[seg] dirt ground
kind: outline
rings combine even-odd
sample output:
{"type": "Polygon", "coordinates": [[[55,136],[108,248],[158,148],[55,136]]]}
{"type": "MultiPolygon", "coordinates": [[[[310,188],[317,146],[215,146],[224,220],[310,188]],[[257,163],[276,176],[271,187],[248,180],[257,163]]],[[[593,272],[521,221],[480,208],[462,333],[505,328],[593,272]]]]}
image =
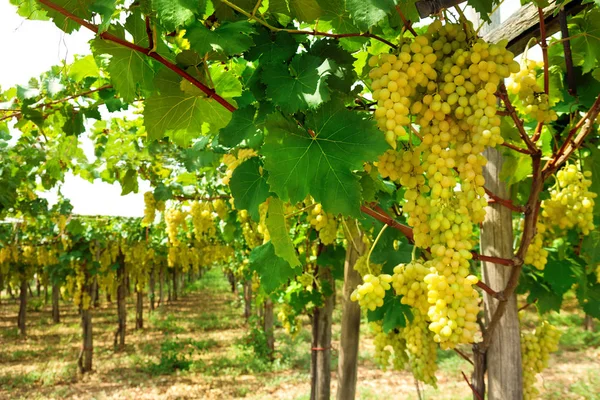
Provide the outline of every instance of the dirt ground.
{"type": "MultiPolygon", "coordinates": [[[[307,322],[300,334],[293,340],[279,328],[276,333],[277,343],[277,360],[271,365],[256,357],[247,339],[250,330],[244,322],[240,298],[229,291],[227,281],[219,271],[212,271],[175,302],[171,302],[149,316],[146,311],[144,329],[135,331],[133,303],[129,305],[126,345],[125,351],[115,352],[111,343],[117,324],[115,304],[103,303],[100,308],[93,310],[94,338],[94,373],[81,377],[77,371],[76,362],[80,349],[79,315],[71,305],[61,304],[62,323],[52,324],[50,307],[42,304],[42,298],[31,298],[27,317],[28,338],[19,338],[16,328],[17,303],[3,298],[0,308],[0,399],[238,399],[309,399],[310,330],[307,322]],[[170,368],[169,356],[181,357],[188,370],[170,368]]],[[[600,334],[585,332],[580,328],[582,316],[572,313],[554,315],[554,323],[566,333],[559,352],[552,356],[549,368],[538,378],[537,387],[543,399],[600,399],[600,334]]],[[[365,322],[361,329],[358,381],[358,399],[419,399],[417,388],[410,372],[383,371],[372,362],[372,337],[365,322]]],[[[437,389],[419,384],[422,399],[471,399],[472,395],[460,372],[470,375],[472,366],[453,352],[440,352],[440,366],[437,389]]],[[[337,361],[340,316],[338,309],[334,315],[333,372],[337,361]]],[[[336,389],[335,372],[332,381],[332,396],[336,389]]]]}

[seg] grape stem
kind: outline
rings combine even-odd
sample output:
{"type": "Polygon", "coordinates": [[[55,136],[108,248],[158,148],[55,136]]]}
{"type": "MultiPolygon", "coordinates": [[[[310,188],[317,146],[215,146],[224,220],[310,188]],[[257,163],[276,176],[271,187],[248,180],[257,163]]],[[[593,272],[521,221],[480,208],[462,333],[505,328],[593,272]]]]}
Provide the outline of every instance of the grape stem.
{"type": "Polygon", "coordinates": [[[492,192],[488,189],[484,187],[485,193],[492,199],[491,203],[496,203],[508,208],[513,211],[518,212],[524,212],[525,210],[523,206],[516,205],[511,201],[513,200],[508,200],[501,198],[492,192]]]}
{"type": "Polygon", "coordinates": [[[506,110],[513,120],[521,138],[526,145],[531,155],[532,154],[539,153],[540,151],[535,144],[529,137],[525,130],[523,122],[518,116],[516,110],[510,101],[505,85],[501,83],[496,94],[497,97],[502,100],[505,105],[506,110]]]}
{"type": "Polygon", "coordinates": [[[479,400],[483,400],[481,396],[481,395],[469,381],[467,377],[463,371],[461,371],[461,373],[468,386],[469,386],[477,398],[479,400]]]}
{"type": "Polygon", "coordinates": [[[403,13],[399,5],[395,6],[397,12],[402,20],[405,28],[415,36],[415,37],[418,36],[417,32],[416,32],[412,26],[412,25],[411,21],[407,20],[407,19],[403,13]]]}
{"type": "Polygon", "coordinates": [[[515,151],[519,152],[523,154],[527,154],[527,155],[531,154],[529,150],[525,149],[507,142],[503,142],[502,145],[515,151]]]}
{"type": "Polygon", "coordinates": [[[372,275],[372,272],[370,266],[370,258],[374,249],[376,246],[382,235],[388,226],[387,224],[384,224],[378,235],[372,245],[370,249],[366,260],[367,268],[372,275]]]}
{"type": "Polygon", "coordinates": [[[98,26],[87,21],[73,14],[64,8],[47,0],[38,0],[43,4],[73,21],[97,34],[102,39],[113,42],[130,49],[144,54],[154,59],[178,75],[187,80],[206,94],[207,97],[213,99],[231,112],[235,111],[236,107],[220,96],[212,89],[207,86],[178,66],[154,51],[152,47],[145,48],[118,37],[108,32],[104,32],[100,33],[98,26]]]}
{"type": "Polygon", "coordinates": [[[501,301],[503,301],[504,296],[502,292],[497,292],[481,281],[478,281],[476,285],[477,286],[486,292],[491,296],[501,301]]]}
{"type": "Polygon", "coordinates": [[[473,361],[463,352],[457,348],[454,348],[453,350],[472,365],[474,365],[473,361]]]}

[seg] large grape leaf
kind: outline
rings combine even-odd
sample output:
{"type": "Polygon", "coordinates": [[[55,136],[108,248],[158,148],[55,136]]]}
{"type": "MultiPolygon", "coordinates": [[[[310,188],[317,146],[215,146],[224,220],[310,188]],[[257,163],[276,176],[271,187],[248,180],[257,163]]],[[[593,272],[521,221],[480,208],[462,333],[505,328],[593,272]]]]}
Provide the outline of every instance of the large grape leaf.
{"type": "Polygon", "coordinates": [[[95,0],[90,9],[95,13],[101,16],[101,23],[98,25],[99,29],[99,34],[107,31],[110,25],[111,19],[116,9],[116,0],[95,0]]]}
{"type": "Polygon", "coordinates": [[[366,31],[373,26],[377,24],[386,17],[386,15],[394,9],[395,4],[394,0],[346,0],[346,7],[354,21],[361,31],[366,31]]]}
{"type": "MultiPolygon", "coordinates": [[[[92,19],[92,12],[91,7],[95,2],[97,0],[52,0],[52,3],[67,10],[75,16],[88,20],[92,19]]],[[[71,33],[80,28],[81,25],[53,9],[43,4],[40,5],[46,10],[47,16],[51,18],[57,27],[67,33],[71,33]]]]}
{"type": "Polygon", "coordinates": [[[332,27],[336,33],[350,33],[360,31],[358,29],[352,20],[350,15],[346,9],[345,4],[345,0],[319,0],[319,4],[323,12],[323,15],[320,20],[326,21],[330,21],[332,27]]]}
{"type": "MultiPolygon", "coordinates": [[[[184,145],[188,143],[190,139],[200,136],[204,132],[208,131],[215,132],[227,125],[231,118],[231,113],[220,104],[202,94],[196,95],[183,92],[180,88],[181,78],[176,74],[169,71],[162,71],[155,80],[155,85],[159,92],[149,97],[145,102],[144,115],[144,120],[149,140],[159,139],[167,135],[176,138],[185,133],[184,145]]],[[[215,87],[217,94],[220,88],[215,87]]]]}
{"type": "Polygon", "coordinates": [[[219,135],[219,143],[224,146],[229,147],[234,147],[246,139],[257,133],[257,124],[255,124],[254,119],[256,112],[255,106],[248,105],[235,111],[234,112],[232,118],[228,125],[220,130],[219,135]]]}
{"type": "Polygon", "coordinates": [[[582,14],[572,18],[570,22],[577,25],[578,29],[573,29],[570,34],[578,36],[571,40],[571,44],[574,56],[574,61],[577,65],[581,65],[584,74],[586,74],[595,68],[600,57],[600,10],[594,9],[585,14],[582,14]]]}
{"type": "Polygon", "coordinates": [[[259,205],[265,201],[269,196],[269,187],[267,183],[267,179],[268,175],[265,171],[261,171],[261,163],[259,157],[253,157],[244,162],[235,169],[230,180],[230,187],[236,209],[246,209],[251,217],[256,221],[260,220],[259,209],[259,205]]]}
{"type": "Polygon", "coordinates": [[[269,3],[269,11],[274,13],[281,14],[288,16],[292,19],[296,19],[301,22],[312,22],[318,19],[322,15],[322,11],[318,1],[314,0],[274,0],[269,3]]]}
{"type": "Polygon", "coordinates": [[[268,294],[273,292],[283,284],[292,279],[302,271],[298,268],[292,268],[286,261],[275,254],[275,250],[273,245],[270,241],[253,249],[249,258],[250,263],[249,265],[250,269],[257,272],[260,277],[262,287],[268,294]]]}
{"type": "Polygon", "coordinates": [[[195,15],[203,12],[206,6],[206,0],[152,0],[152,7],[156,12],[159,20],[164,28],[168,31],[173,31],[177,28],[185,25],[193,20],[195,15]]]}
{"type": "Polygon", "coordinates": [[[235,22],[226,22],[212,31],[199,22],[196,23],[187,30],[185,36],[190,42],[191,48],[195,50],[201,55],[213,52],[226,55],[240,54],[252,47],[254,43],[251,35],[255,34],[254,27],[247,21],[239,21],[235,22]]]}
{"type": "Polygon", "coordinates": [[[353,171],[362,169],[364,162],[373,160],[388,148],[383,135],[365,114],[349,111],[340,102],[329,102],[314,112],[308,114],[303,128],[276,114],[270,116],[266,123],[267,136],[262,151],[265,157],[265,167],[269,172],[269,186],[283,200],[289,200],[293,203],[300,202],[309,194],[322,204],[327,212],[360,217],[359,207],[361,200],[359,178],[353,171]]]}
{"type": "Polygon", "coordinates": [[[296,55],[292,60],[289,66],[285,64],[270,64],[264,67],[262,79],[267,86],[267,95],[273,102],[283,110],[290,113],[316,107],[330,99],[327,81],[332,66],[328,60],[324,61],[317,57],[305,53],[296,55]]]}
{"type": "Polygon", "coordinates": [[[481,20],[485,22],[490,22],[489,14],[493,11],[493,5],[498,2],[495,0],[468,0],[467,2],[475,11],[479,13],[481,20]]]}
{"type": "Polygon", "coordinates": [[[594,317],[595,318],[600,318],[600,283],[597,282],[597,278],[593,273],[586,276],[585,281],[580,284],[577,288],[576,294],[579,302],[585,313],[594,317]]]}
{"type": "Polygon", "coordinates": [[[17,13],[22,17],[32,20],[48,20],[45,10],[41,8],[41,4],[35,0],[9,0],[10,4],[11,4],[17,7],[17,13]]]}
{"type": "Polygon", "coordinates": [[[266,225],[272,242],[274,247],[275,254],[288,262],[293,267],[299,266],[300,262],[298,258],[292,241],[289,235],[289,230],[286,225],[284,211],[284,204],[280,199],[273,197],[269,201],[268,210],[266,220],[266,225]]]}
{"type": "Polygon", "coordinates": [[[102,57],[104,54],[109,56],[108,70],[110,74],[112,83],[123,99],[127,102],[132,102],[142,95],[149,93],[153,90],[154,71],[149,60],[144,54],[127,48],[113,42],[106,41],[102,39],[95,39],[92,44],[92,48],[96,57],[102,57]]]}
{"type": "Polygon", "coordinates": [[[551,253],[546,266],[543,272],[544,278],[550,285],[555,293],[561,295],[565,293],[576,283],[581,279],[582,269],[574,260],[568,258],[566,259],[558,259],[554,253],[551,253]]]}
{"type": "Polygon", "coordinates": [[[265,29],[261,29],[254,39],[255,46],[249,49],[247,55],[247,59],[251,61],[258,60],[260,57],[261,64],[288,62],[294,55],[298,47],[298,44],[290,34],[286,32],[279,32],[274,35],[269,31],[265,29]]]}

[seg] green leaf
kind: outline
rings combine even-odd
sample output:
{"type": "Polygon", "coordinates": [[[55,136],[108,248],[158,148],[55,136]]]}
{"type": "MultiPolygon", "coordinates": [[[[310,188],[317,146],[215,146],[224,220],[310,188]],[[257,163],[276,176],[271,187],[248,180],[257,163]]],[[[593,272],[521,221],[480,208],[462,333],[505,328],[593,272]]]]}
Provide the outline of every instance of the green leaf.
{"type": "MultiPolygon", "coordinates": [[[[370,262],[383,265],[383,272],[386,273],[393,274],[393,268],[401,263],[407,263],[411,261],[412,257],[413,246],[407,243],[406,239],[398,230],[387,228],[381,236],[371,255],[370,262]],[[395,242],[400,243],[395,247],[395,242]]],[[[381,229],[382,224],[377,224],[376,231],[381,229]]]]}
{"type": "Polygon", "coordinates": [[[483,22],[490,22],[489,14],[491,14],[494,4],[498,2],[494,0],[467,0],[467,4],[474,8],[477,13],[479,13],[480,17],[483,22]]]}
{"type": "Polygon", "coordinates": [[[273,245],[270,241],[253,249],[249,258],[249,266],[252,271],[256,271],[260,277],[262,287],[268,295],[301,272],[300,268],[292,268],[286,261],[275,254],[275,250],[273,245]]]}
{"type": "Polygon", "coordinates": [[[570,22],[577,25],[578,29],[573,29],[571,32],[572,35],[582,35],[570,40],[573,53],[577,58],[574,57],[574,61],[577,65],[581,65],[585,75],[597,67],[597,62],[600,57],[600,10],[595,8],[582,15],[572,18],[570,22]]]}
{"type": "MultiPolygon", "coordinates": [[[[53,4],[67,10],[74,15],[85,20],[91,20],[92,16],[92,12],[91,7],[95,0],[53,0],[52,3],[53,4]]],[[[80,28],[81,25],[57,11],[43,4],[40,5],[46,10],[47,16],[51,18],[57,27],[67,33],[71,33],[80,28]]]]}
{"type": "Polygon", "coordinates": [[[266,224],[276,255],[287,261],[290,266],[295,267],[301,265],[296,253],[295,249],[289,234],[289,229],[286,224],[284,212],[284,204],[279,198],[270,197],[266,220],[266,224]]]}
{"type": "Polygon", "coordinates": [[[401,328],[406,326],[407,322],[412,320],[412,313],[409,306],[401,303],[401,296],[395,296],[393,289],[387,291],[384,298],[384,305],[373,311],[367,311],[368,322],[377,321],[383,321],[383,330],[386,334],[397,328],[401,328]]]}
{"type": "Polygon", "coordinates": [[[585,237],[582,243],[581,252],[582,256],[592,265],[600,264],[600,231],[596,230],[591,231],[589,235],[585,237]]]}
{"type": "MultiPolygon", "coordinates": [[[[600,149],[592,146],[588,148],[590,152],[590,156],[584,159],[584,164],[585,170],[591,171],[592,175],[591,178],[592,184],[589,189],[593,192],[597,194],[595,201],[594,208],[594,215],[600,216],[600,149]]],[[[596,242],[599,243],[600,247],[600,242],[596,242]]]]}
{"type": "Polygon", "coordinates": [[[190,42],[191,48],[195,50],[201,55],[214,52],[220,54],[229,55],[240,54],[252,47],[254,43],[251,35],[256,34],[253,26],[247,21],[238,21],[236,22],[225,22],[217,28],[213,30],[208,29],[201,22],[196,23],[187,30],[185,36],[190,42]]]}
{"type": "Polygon", "coordinates": [[[154,190],[154,197],[156,201],[164,201],[169,200],[173,198],[173,194],[171,189],[162,183],[159,183],[154,190]]]}
{"type": "Polygon", "coordinates": [[[279,32],[273,35],[271,32],[266,29],[261,29],[258,35],[254,37],[255,46],[249,49],[246,58],[250,61],[254,61],[260,59],[262,65],[273,63],[277,63],[288,62],[296,53],[298,46],[298,44],[290,34],[286,32],[279,32]]]}
{"type": "Polygon", "coordinates": [[[318,19],[322,15],[322,11],[319,4],[316,0],[288,0],[288,3],[293,16],[298,20],[302,22],[313,22],[318,19]]]}
{"type": "Polygon", "coordinates": [[[110,25],[111,19],[116,9],[116,0],[95,0],[90,9],[101,16],[101,23],[97,26],[99,26],[99,34],[107,31],[110,25]]]}
{"type": "Polygon", "coordinates": [[[527,299],[530,304],[537,300],[536,305],[540,313],[544,314],[550,311],[559,311],[562,303],[562,295],[554,292],[548,284],[542,280],[541,280],[531,286],[529,295],[527,299]]]}
{"type": "Polygon", "coordinates": [[[41,8],[41,4],[35,0],[9,0],[10,4],[11,4],[17,7],[17,12],[19,16],[32,20],[49,20],[48,16],[46,15],[46,11],[41,8]]]}
{"type": "Polygon", "coordinates": [[[142,53],[129,49],[118,44],[100,39],[95,39],[92,44],[92,48],[96,57],[106,57],[102,55],[108,55],[109,61],[108,68],[113,85],[117,91],[126,102],[132,102],[138,98],[152,92],[153,88],[154,71],[147,57],[142,53]]]}
{"type": "Polygon", "coordinates": [[[128,169],[125,175],[120,182],[122,189],[122,196],[132,192],[137,193],[138,189],[138,175],[136,170],[132,169],[128,169]]]}
{"type": "Polygon", "coordinates": [[[256,113],[255,106],[249,105],[234,111],[232,118],[228,125],[220,130],[219,137],[219,143],[224,146],[229,147],[234,147],[246,139],[257,133],[257,127],[254,121],[254,117],[256,113]]]}
{"type": "Polygon", "coordinates": [[[395,3],[393,0],[346,0],[346,7],[354,21],[361,31],[366,31],[373,26],[378,24],[381,21],[394,9],[395,3]]]}
{"type": "Polygon", "coordinates": [[[275,114],[268,119],[266,129],[268,133],[262,152],[265,156],[265,167],[269,172],[269,186],[283,201],[300,202],[309,194],[322,204],[326,212],[360,217],[359,207],[361,202],[359,178],[353,171],[361,170],[364,162],[375,160],[388,147],[381,132],[377,128],[367,114],[349,111],[340,102],[329,102],[314,112],[308,114],[303,129],[294,123],[275,114]]]}
{"type": "Polygon", "coordinates": [[[550,253],[550,256],[543,272],[544,278],[550,285],[555,293],[561,296],[569,290],[573,285],[579,281],[579,275],[581,275],[582,269],[574,260],[568,259],[559,260],[554,253],[550,253]]]}
{"type": "Polygon", "coordinates": [[[92,55],[87,55],[87,56],[79,58],[71,64],[68,68],[68,77],[78,82],[88,77],[95,77],[99,76],[99,70],[97,65],[92,55]]]}
{"type": "Polygon", "coordinates": [[[152,0],[152,7],[156,12],[161,25],[169,32],[174,31],[178,28],[186,25],[190,22],[194,20],[195,15],[202,13],[206,7],[206,0],[152,0]]]}
{"type": "Polygon", "coordinates": [[[269,196],[269,186],[267,183],[267,174],[261,171],[261,163],[259,157],[252,157],[237,167],[233,173],[230,182],[230,187],[236,209],[246,209],[251,217],[256,221],[260,220],[259,209],[259,205],[265,201],[269,196]]]}
{"type": "Polygon", "coordinates": [[[343,247],[339,246],[325,246],[317,258],[317,265],[325,267],[330,267],[332,275],[335,279],[340,280],[344,280],[344,269],[345,255],[346,253],[343,247]]]}
{"type": "Polygon", "coordinates": [[[531,158],[526,155],[520,153],[512,152],[504,155],[505,159],[500,174],[500,179],[510,184],[518,183],[528,177],[532,172],[531,158]]]}
{"type": "Polygon", "coordinates": [[[63,132],[68,136],[77,136],[81,133],[85,132],[85,129],[83,115],[79,110],[76,110],[70,105],[65,108],[65,116],[66,120],[62,128],[63,132]]]}
{"type": "Polygon", "coordinates": [[[261,80],[267,85],[267,94],[276,105],[286,112],[290,113],[311,108],[315,108],[330,99],[326,81],[332,65],[327,61],[323,61],[317,57],[305,53],[296,55],[288,66],[284,64],[270,64],[264,67],[261,80]]]}
{"type": "Polygon", "coordinates": [[[579,285],[576,292],[577,298],[585,313],[595,318],[600,318],[600,283],[597,282],[597,278],[594,274],[590,274],[585,277],[585,282],[579,285]]]}
{"type": "Polygon", "coordinates": [[[165,71],[157,76],[155,83],[160,92],[149,97],[145,102],[144,115],[144,120],[149,140],[158,140],[167,135],[178,139],[183,146],[187,145],[191,139],[198,137],[204,132],[215,132],[227,125],[231,118],[231,112],[215,101],[203,95],[194,95],[186,94],[180,90],[180,77],[176,74],[169,71],[165,71]]]}

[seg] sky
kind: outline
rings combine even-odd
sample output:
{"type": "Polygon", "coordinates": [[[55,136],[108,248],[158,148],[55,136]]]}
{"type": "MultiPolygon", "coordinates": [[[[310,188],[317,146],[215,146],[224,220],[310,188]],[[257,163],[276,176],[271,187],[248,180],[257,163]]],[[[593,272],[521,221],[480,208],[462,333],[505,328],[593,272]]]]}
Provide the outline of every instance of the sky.
{"type": "MultiPolygon", "coordinates": [[[[17,84],[26,85],[31,77],[36,77],[54,65],[60,64],[64,59],[72,63],[74,54],[90,54],[88,41],[94,37],[93,33],[84,29],[68,35],[61,31],[50,21],[29,21],[16,14],[16,8],[7,1],[1,0],[0,5],[0,52],[3,58],[0,64],[0,85],[4,90],[17,84]]],[[[70,199],[76,214],[89,215],[143,216],[143,193],[151,188],[146,181],[140,181],[140,193],[120,196],[121,188],[118,184],[111,185],[97,180],[93,184],[69,174],[61,188],[62,195],[70,199]]],[[[56,192],[41,195],[51,202],[56,201],[56,192]]]]}

